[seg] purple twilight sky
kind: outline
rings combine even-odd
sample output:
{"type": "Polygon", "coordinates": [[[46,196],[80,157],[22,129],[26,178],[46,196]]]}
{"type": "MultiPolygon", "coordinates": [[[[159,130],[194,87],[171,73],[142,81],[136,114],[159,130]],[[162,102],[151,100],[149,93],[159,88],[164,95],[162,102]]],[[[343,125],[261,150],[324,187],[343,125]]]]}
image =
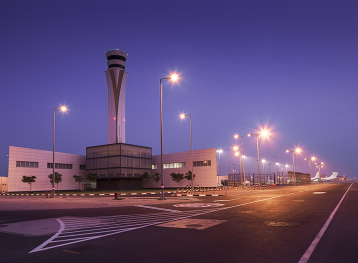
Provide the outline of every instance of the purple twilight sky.
{"type": "Polygon", "coordinates": [[[352,178],[356,176],[358,122],[357,118],[358,82],[358,1],[351,1],[265,1],[166,1],[11,1],[0,2],[0,17],[1,47],[0,52],[1,86],[0,176],[7,176],[9,145],[52,151],[52,115],[54,106],[68,105],[69,113],[56,113],[56,151],[85,155],[85,147],[107,143],[107,90],[105,76],[106,64],[105,51],[117,48],[128,53],[126,96],[126,135],[128,143],[153,147],[153,154],[160,154],[159,79],[176,70],[182,76],[178,85],[163,84],[164,153],[190,151],[189,120],[179,120],[179,113],[191,114],[193,122],[193,149],[221,148],[221,175],[228,172],[229,162],[238,163],[231,149],[235,142],[233,136],[236,132],[245,136],[246,172],[257,172],[256,143],[254,138],[248,138],[246,134],[266,125],[274,129],[274,137],[260,143],[260,158],[266,159],[268,163],[275,163],[274,154],[281,164],[289,164],[292,170],[292,156],[284,151],[300,145],[304,152],[297,157],[297,171],[309,172],[308,163],[302,159],[314,154],[326,163],[322,171],[329,175],[334,171],[352,178]]]}

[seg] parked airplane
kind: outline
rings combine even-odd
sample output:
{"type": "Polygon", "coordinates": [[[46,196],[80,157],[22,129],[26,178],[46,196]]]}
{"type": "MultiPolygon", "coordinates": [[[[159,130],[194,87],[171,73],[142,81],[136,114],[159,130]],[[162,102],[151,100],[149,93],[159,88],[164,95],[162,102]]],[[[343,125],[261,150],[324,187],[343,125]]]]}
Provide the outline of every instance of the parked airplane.
{"type": "Polygon", "coordinates": [[[333,172],[331,176],[326,178],[320,178],[319,176],[319,172],[317,172],[314,178],[311,178],[311,181],[328,181],[332,180],[337,179],[338,172],[333,172]]]}
{"type": "Polygon", "coordinates": [[[311,178],[311,181],[318,181],[320,179],[318,170],[315,176],[316,177],[311,178]]]}

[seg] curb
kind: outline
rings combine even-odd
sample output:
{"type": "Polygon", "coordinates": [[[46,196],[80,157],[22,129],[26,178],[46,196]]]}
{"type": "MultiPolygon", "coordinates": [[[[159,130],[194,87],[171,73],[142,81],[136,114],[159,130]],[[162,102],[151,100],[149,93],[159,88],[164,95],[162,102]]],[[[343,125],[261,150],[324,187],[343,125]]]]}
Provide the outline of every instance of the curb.
{"type": "MultiPolygon", "coordinates": [[[[116,194],[112,193],[114,194],[55,194],[55,196],[113,196],[116,194]]],[[[0,196],[45,196],[48,194],[23,194],[1,193],[0,196]]],[[[156,194],[160,194],[160,192],[156,193],[154,192],[150,192],[152,193],[122,193],[118,195],[129,195],[127,196],[134,195],[145,195],[150,194],[154,195],[156,194]]],[[[171,193],[176,193],[174,192],[163,192],[168,194],[171,193]]]]}
{"type": "Polygon", "coordinates": [[[224,196],[226,195],[212,194],[203,194],[205,195],[201,194],[193,194],[195,195],[187,194],[178,194],[175,196],[190,196],[188,197],[196,196],[200,197],[207,196],[224,196]]]}

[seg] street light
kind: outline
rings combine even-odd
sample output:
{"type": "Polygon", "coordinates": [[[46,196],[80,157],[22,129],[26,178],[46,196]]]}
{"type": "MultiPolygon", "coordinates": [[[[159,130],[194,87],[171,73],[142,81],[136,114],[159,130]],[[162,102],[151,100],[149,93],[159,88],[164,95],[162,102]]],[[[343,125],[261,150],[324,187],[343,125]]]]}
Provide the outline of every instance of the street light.
{"type": "Polygon", "coordinates": [[[67,111],[67,107],[66,106],[63,106],[59,107],[54,107],[53,114],[53,166],[52,183],[52,193],[51,198],[53,198],[55,194],[55,185],[54,187],[55,181],[55,115],[56,109],[60,109],[61,112],[65,112],[67,111]]]}
{"type": "Polygon", "coordinates": [[[192,126],[191,115],[183,114],[181,114],[180,117],[181,119],[185,119],[185,117],[189,116],[190,118],[190,128],[191,144],[191,163],[192,179],[192,190],[194,186],[193,181],[194,174],[193,171],[193,157],[192,142],[192,126]]]}
{"type": "Polygon", "coordinates": [[[257,153],[258,169],[258,174],[259,184],[261,187],[261,179],[260,172],[259,161],[260,163],[259,155],[259,151],[258,136],[266,137],[269,136],[269,132],[266,130],[261,130],[261,132],[257,134],[248,134],[249,138],[250,137],[254,135],[256,136],[257,146],[257,153]]]}
{"type": "Polygon", "coordinates": [[[324,164],[322,161],[321,163],[317,164],[319,163],[315,163],[316,167],[319,168],[319,173],[320,183],[321,181],[321,177],[320,170],[321,166],[323,169],[323,164],[324,164]]]}
{"type": "Polygon", "coordinates": [[[302,150],[298,147],[294,148],[296,149],[290,150],[286,150],[287,153],[292,152],[293,161],[293,165],[294,179],[296,179],[295,173],[295,169],[294,156],[295,152],[297,154],[301,153],[302,150]]]}
{"type": "Polygon", "coordinates": [[[264,159],[262,160],[263,166],[263,174],[264,172],[264,167],[266,160],[264,159]]]}
{"type": "Polygon", "coordinates": [[[244,178],[244,184],[245,182],[245,172],[244,157],[245,159],[244,152],[244,136],[241,136],[237,134],[236,135],[235,133],[234,138],[237,139],[241,137],[242,143],[242,154],[241,152],[241,148],[240,151],[240,169],[241,183],[242,185],[242,172],[243,170],[244,178]],[[242,160],[243,167],[241,170],[241,158],[242,160]]]}
{"type": "Polygon", "coordinates": [[[221,175],[220,166],[220,156],[223,151],[224,150],[221,149],[217,150],[217,153],[219,153],[219,177],[221,175]]]}
{"type": "MultiPolygon", "coordinates": [[[[309,165],[310,175],[310,179],[312,177],[311,170],[311,163],[310,165],[311,160],[314,161],[316,160],[316,157],[312,156],[312,157],[308,159],[309,161],[309,165]]],[[[308,160],[306,159],[308,158],[304,158],[304,160],[308,160]]]]}
{"type": "Polygon", "coordinates": [[[270,165],[271,167],[272,163],[271,163],[266,164],[269,166],[269,173],[271,177],[270,165]]]}
{"type": "Polygon", "coordinates": [[[164,183],[163,162],[163,134],[162,115],[162,80],[169,80],[173,82],[174,82],[178,81],[179,77],[177,74],[173,74],[169,76],[164,78],[161,78],[160,81],[160,122],[161,140],[161,198],[160,196],[159,200],[165,200],[164,195],[164,183]]]}
{"type": "Polygon", "coordinates": [[[275,157],[276,157],[276,163],[275,163],[277,166],[277,172],[276,176],[274,176],[274,185],[276,182],[275,181],[275,177],[277,177],[278,175],[278,167],[277,156],[272,156],[275,157]]]}

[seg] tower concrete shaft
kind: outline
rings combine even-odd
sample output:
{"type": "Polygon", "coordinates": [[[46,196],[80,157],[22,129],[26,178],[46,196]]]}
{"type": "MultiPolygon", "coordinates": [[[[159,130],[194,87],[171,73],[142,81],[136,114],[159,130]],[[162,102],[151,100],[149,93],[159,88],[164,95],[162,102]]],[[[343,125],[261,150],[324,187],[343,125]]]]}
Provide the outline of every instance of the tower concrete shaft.
{"type": "Polygon", "coordinates": [[[127,55],[126,53],[118,50],[111,50],[106,53],[108,69],[105,72],[107,81],[108,93],[108,144],[119,143],[125,143],[125,86],[127,73],[125,70],[127,55]]]}

